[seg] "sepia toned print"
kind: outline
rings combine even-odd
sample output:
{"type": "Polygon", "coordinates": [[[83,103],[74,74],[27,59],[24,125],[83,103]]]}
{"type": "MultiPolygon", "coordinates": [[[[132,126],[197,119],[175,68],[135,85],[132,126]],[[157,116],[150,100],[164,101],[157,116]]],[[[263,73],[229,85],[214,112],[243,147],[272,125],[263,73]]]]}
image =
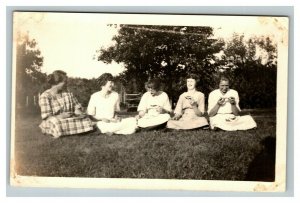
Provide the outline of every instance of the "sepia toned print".
{"type": "Polygon", "coordinates": [[[287,110],[288,34],[288,17],[175,15],[31,12],[14,12],[13,25],[13,85],[11,161],[10,181],[12,186],[135,189],[165,190],[246,191],[284,191],[286,183],[286,132],[287,110]]]}

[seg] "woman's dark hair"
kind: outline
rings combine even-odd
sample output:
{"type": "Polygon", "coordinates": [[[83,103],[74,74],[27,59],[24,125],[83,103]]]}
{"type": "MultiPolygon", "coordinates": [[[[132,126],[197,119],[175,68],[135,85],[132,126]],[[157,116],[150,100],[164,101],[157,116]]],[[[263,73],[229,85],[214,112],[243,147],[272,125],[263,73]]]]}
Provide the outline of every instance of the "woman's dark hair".
{"type": "Polygon", "coordinates": [[[197,74],[191,73],[187,75],[186,78],[187,79],[194,79],[196,82],[196,84],[199,80],[199,76],[197,74]]]}
{"type": "Polygon", "coordinates": [[[155,89],[153,90],[159,91],[161,88],[161,81],[158,79],[150,79],[146,84],[147,87],[150,88],[155,89]]]}
{"type": "Polygon", "coordinates": [[[113,78],[112,74],[108,73],[105,73],[103,74],[99,77],[97,78],[97,82],[100,87],[104,86],[106,85],[108,81],[114,81],[114,76],[113,78]]]}
{"type": "Polygon", "coordinates": [[[67,79],[67,75],[66,72],[59,70],[54,71],[51,75],[50,73],[47,77],[47,83],[50,85],[56,85],[61,82],[65,81],[67,79]]]}
{"type": "Polygon", "coordinates": [[[221,75],[220,80],[219,82],[224,81],[230,82],[228,78],[226,76],[222,76],[221,75]]]}

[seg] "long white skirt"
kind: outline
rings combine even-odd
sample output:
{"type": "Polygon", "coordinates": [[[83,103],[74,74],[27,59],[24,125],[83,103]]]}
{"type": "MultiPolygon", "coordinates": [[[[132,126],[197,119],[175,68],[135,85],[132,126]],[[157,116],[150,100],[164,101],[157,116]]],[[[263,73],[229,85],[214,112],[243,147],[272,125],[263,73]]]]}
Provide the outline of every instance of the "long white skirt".
{"type": "Polygon", "coordinates": [[[198,117],[196,118],[188,119],[170,120],[169,120],[167,124],[167,128],[179,130],[186,130],[200,128],[206,126],[208,126],[208,122],[205,117],[198,117]]]}
{"type": "Polygon", "coordinates": [[[102,133],[109,133],[122,134],[126,135],[135,133],[135,132],[137,128],[137,123],[135,118],[125,118],[120,121],[121,122],[111,123],[107,123],[102,121],[98,121],[97,124],[97,126],[101,132],[102,133]]]}
{"type": "Polygon", "coordinates": [[[139,119],[138,120],[138,126],[142,128],[152,127],[160,125],[167,122],[170,118],[170,115],[168,114],[164,114],[152,115],[146,114],[145,116],[139,119]]]}
{"type": "Polygon", "coordinates": [[[226,131],[246,130],[248,130],[257,127],[257,125],[253,118],[249,115],[241,116],[236,116],[232,114],[216,114],[215,116],[211,117],[210,118],[210,123],[211,129],[214,129],[216,127],[226,131]]]}

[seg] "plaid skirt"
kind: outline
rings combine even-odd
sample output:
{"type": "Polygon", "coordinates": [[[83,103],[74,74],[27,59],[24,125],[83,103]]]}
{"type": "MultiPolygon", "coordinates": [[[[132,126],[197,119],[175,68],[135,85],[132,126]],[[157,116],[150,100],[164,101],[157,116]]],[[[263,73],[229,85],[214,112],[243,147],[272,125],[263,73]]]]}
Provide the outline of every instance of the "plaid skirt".
{"type": "Polygon", "coordinates": [[[42,133],[49,134],[53,135],[56,138],[66,135],[71,135],[83,133],[91,131],[94,129],[94,125],[92,121],[88,118],[73,117],[69,118],[62,119],[55,117],[50,117],[45,120],[38,126],[42,129],[42,133]]]}

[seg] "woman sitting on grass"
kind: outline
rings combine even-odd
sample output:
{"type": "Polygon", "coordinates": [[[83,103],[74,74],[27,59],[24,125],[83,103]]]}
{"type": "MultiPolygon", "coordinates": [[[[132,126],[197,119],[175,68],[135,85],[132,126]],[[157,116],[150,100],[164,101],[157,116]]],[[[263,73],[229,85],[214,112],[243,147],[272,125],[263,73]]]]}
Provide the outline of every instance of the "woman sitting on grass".
{"type": "Polygon", "coordinates": [[[87,112],[97,124],[97,126],[101,132],[109,135],[116,134],[131,134],[135,133],[137,127],[135,118],[126,118],[122,119],[117,117],[116,112],[120,111],[120,107],[119,96],[117,92],[113,91],[114,81],[113,76],[109,73],[103,73],[97,80],[100,87],[100,91],[94,93],[91,97],[88,105],[87,112]]]}
{"type": "Polygon", "coordinates": [[[145,93],[143,95],[137,109],[138,113],[137,120],[138,118],[138,126],[145,129],[153,129],[161,127],[163,127],[170,118],[171,107],[168,96],[165,92],[161,91],[161,84],[159,80],[157,79],[153,79],[148,82],[147,81],[146,87],[148,91],[145,93]]]}
{"type": "Polygon", "coordinates": [[[167,128],[179,130],[186,130],[199,128],[208,126],[208,120],[204,117],[205,107],[205,99],[204,94],[196,90],[196,85],[198,78],[196,74],[191,74],[186,77],[187,92],[181,94],[177,103],[174,113],[175,114],[171,121],[170,119],[167,124],[167,128]]]}
{"type": "Polygon", "coordinates": [[[243,116],[239,116],[240,111],[239,103],[239,99],[238,92],[232,89],[229,89],[229,81],[226,77],[222,77],[219,84],[219,89],[214,90],[209,94],[208,103],[208,112],[210,119],[210,123],[211,129],[220,129],[228,131],[245,130],[251,129],[257,127],[256,123],[250,115],[243,116]]]}
{"type": "Polygon", "coordinates": [[[72,93],[67,90],[67,76],[65,72],[57,70],[48,76],[48,82],[51,86],[51,88],[42,93],[39,99],[39,103],[41,110],[41,116],[43,120],[40,126],[42,132],[46,134],[50,134],[57,138],[64,135],[71,135],[83,133],[91,131],[94,129],[92,121],[82,112],[82,108],[78,100],[74,97],[72,93]]]}

